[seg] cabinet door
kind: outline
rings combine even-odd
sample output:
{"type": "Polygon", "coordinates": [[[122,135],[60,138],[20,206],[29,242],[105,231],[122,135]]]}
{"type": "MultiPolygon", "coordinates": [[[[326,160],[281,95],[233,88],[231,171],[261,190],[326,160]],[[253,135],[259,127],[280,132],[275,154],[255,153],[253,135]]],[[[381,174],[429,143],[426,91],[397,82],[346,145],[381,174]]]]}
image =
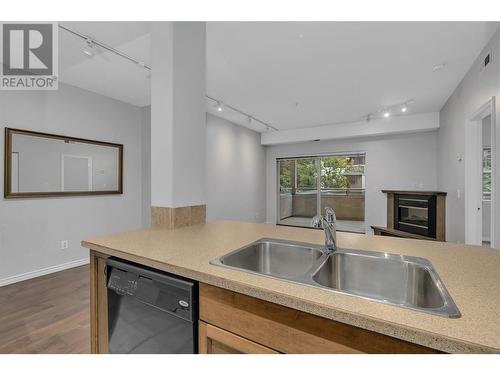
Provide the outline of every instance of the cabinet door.
{"type": "Polygon", "coordinates": [[[202,354],[278,354],[278,352],[249,340],[201,321],[199,323],[199,353],[202,354]]]}

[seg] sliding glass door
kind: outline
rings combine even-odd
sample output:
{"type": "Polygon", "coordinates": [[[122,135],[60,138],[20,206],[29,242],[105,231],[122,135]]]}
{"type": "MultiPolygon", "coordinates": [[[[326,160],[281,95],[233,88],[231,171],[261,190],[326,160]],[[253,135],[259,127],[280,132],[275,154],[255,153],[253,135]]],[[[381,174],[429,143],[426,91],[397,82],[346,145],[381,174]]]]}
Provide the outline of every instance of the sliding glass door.
{"type": "Polygon", "coordinates": [[[280,173],[280,182],[279,223],[299,226],[308,226],[312,218],[317,214],[318,206],[318,160],[315,158],[297,158],[293,159],[284,159],[278,161],[280,173]]]}
{"type": "Polygon", "coordinates": [[[306,227],[310,227],[311,220],[315,215],[324,213],[325,207],[332,207],[336,211],[338,222],[337,229],[354,232],[365,232],[364,214],[365,206],[365,178],[364,174],[365,154],[343,154],[317,157],[310,157],[278,159],[279,183],[278,224],[306,227]]]}

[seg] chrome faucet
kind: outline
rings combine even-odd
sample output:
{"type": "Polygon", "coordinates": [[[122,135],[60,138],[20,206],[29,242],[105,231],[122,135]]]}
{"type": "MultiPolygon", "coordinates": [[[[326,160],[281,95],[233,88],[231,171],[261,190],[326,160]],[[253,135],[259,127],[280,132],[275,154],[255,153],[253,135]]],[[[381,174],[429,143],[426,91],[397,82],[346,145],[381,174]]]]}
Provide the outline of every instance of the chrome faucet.
{"type": "Polygon", "coordinates": [[[323,228],[325,233],[325,246],[328,252],[333,252],[337,250],[336,229],[336,218],[335,211],[329,207],[325,207],[325,217],[318,215],[314,217],[311,222],[312,227],[317,228],[323,228]]]}

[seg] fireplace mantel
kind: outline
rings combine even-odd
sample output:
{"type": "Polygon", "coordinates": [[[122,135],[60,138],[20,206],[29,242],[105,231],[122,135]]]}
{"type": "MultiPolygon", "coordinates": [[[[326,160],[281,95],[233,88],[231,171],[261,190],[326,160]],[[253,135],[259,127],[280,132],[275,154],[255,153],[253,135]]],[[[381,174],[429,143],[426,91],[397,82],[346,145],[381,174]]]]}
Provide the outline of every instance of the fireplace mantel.
{"type": "Polygon", "coordinates": [[[445,241],[445,203],[447,193],[438,191],[408,190],[382,190],[387,196],[387,227],[383,227],[371,226],[376,235],[394,236],[398,237],[445,241]]]}

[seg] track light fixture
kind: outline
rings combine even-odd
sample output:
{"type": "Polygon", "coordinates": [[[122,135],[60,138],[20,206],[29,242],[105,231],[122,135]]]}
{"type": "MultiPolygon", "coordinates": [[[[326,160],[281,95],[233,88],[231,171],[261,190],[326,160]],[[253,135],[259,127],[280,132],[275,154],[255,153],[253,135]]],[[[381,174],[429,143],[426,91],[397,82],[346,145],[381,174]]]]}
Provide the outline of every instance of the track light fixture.
{"type": "Polygon", "coordinates": [[[415,102],[412,98],[410,100],[389,106],[380,109],[376,112],[372,113],[368,113],[364,118],[367,122],[375,118],[379,118],[381,117],[387,119],[394,115],[395,116],[404,114],[408,113],[409,109],[409,105],[415,102]]]}
{"type": "Polygon", "coordinates": [[[86,45],[83,50],[82,52],[86,55],[90,57],[93,57],[95,54],[95,50],[93,41],[89,38],[87,38],[86,41],[86,45]]]}
{"type": "Polygon", "coordinates": [[[140,67],[151,71],[151,66],[147,64],[143,61],[136,59],[121,51],[111,46],[96,39],[90,37],[84,34],[67,27],[59,23],[58,27],[63,30],[74,35],[75,36],[84,40],[85,40],[86,44],[82,51],[86,56],[91,57],[97,54],[97,52],[106,51],[113,53],[136,64],[140,67]],[[96,46],[98,46],[100,50],[96,50],[96,46]]]}
{"type": "Polygon", "coordinates": [[[205,95],[207,99],[208,99],[214,102],[213,108],[219,113],[225,111],[227,108],[227,113],[230,114],[235,113],[239,114],[243,116],[243,122],[245,118],[248,125],[252,125],[260,124],[264,126],[267,132],[271,130],[278,131],[277,128],[259,119],[250,114],[249,114],[222,101],[209,95],[205,95]]]}

